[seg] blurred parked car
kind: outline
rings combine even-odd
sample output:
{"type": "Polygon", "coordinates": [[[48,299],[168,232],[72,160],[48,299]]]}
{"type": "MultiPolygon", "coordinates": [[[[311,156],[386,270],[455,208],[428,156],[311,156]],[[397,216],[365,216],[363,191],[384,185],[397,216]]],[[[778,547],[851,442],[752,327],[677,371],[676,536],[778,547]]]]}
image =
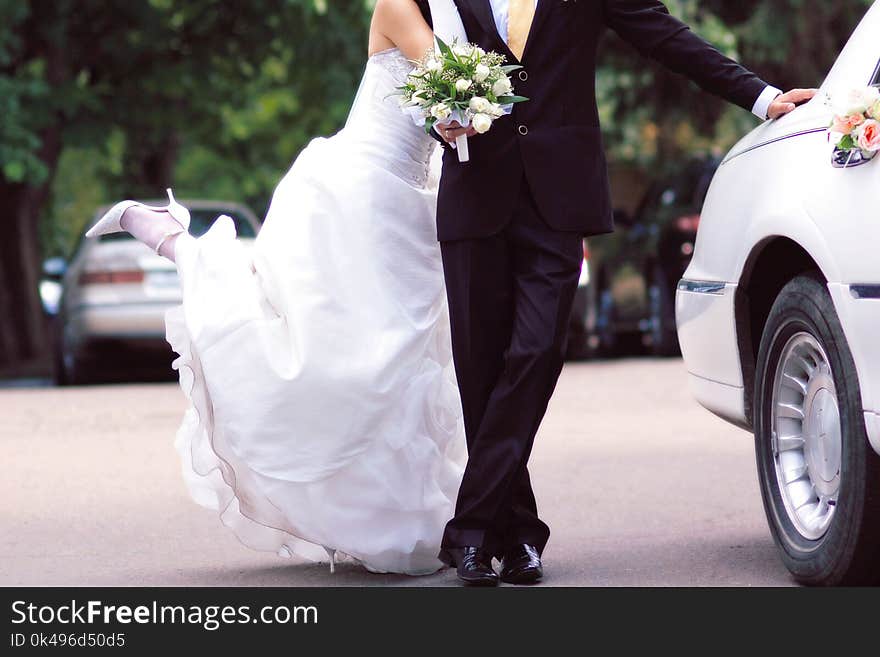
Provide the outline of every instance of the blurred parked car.
{"type": "Polygon", "coordinates": [[[589,243],[589,263],[591,271],[591,286],[579,311],[586,324],[583,349],[587,354],[613,354],[624,339],[649,345],[652,353],[661,356],[670,356],[679,353],[675,327],[674,299],[676,286],[691,259],[704,198],[718,164],[716,160],[698,160],[690,163],[678,173],[653,183],[632,216],[622,211],[615,212],[617,230],[614,234],[591,239],[589,243]]]}
{"type": "MultiPolygon", "coordinates": [[[[126,233],[117,233],[93,239],[82,238],[63,275],[61,298],[53,301],[58,291],[52,286],[52,273],[56,279],[63,265],[57,259],[45,262],[46,278],[43,293],[44,304],[49,315],[54,308],[57,315],[53,320],[55,375],[58,384],[67,385],[91,382],[109,364],[123,364],[127,356],[136,361],[138,356],[168,354],[170,350],[165,341],[164,311],[181,302],[181,287],[174,264],[156,254],[126,233]]],[[[185,201],[193,216],[189,232],[197,237],[207,231],[217,217],[223,214],[232,217],[241,240],[252,243],[259,230],[259,221],[251,210],[241,205],[208,201],[185,201]]],[[[101,208],[95,214],[94,223],[109,208],[101,208]]]]}
{"type": "Polygon", "coordinates": [[[580,276],[569,323],[567,350],[566,357],[570,359],[578,359],[590,356],[589,339],[595,323],[593,311],[591,283],[591,270],[588,241],[583,240],[583,258],[580,276]]]}
{"type": "MultiPolygon", "coordinates": [[[[679,336],[693,391],[702,405],[723,418],[753,432],[760,487],[768,523],[785,565],[799,581],[813,585],[880,583],[880,258],[880,157],[844,169],[826,134],[833,113],[822,96],[848,97],[851,91],[880,84],[880,4],[875,2],[841,54],[816,98],[778,121],[765,122],[737,144],[722,163],[708,193],[694,257],[679,286],[677,305],[679,336]]],[[[743,495],[733,487],[730,495],[743,495]]]]}

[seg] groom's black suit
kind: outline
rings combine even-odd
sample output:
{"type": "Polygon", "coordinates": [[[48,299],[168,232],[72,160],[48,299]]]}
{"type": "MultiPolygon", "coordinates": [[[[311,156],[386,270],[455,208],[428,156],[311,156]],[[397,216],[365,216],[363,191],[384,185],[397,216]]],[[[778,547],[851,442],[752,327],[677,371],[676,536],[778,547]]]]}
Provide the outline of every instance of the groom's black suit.
{"type": "MultiPolygon", "coordinates": [[[[470,139],[470,163],[460,164],[454,150],[446,151],[439,195],[438,223],[450,308],[454,354],[470,455],[453,518],[447,525],[442,547],[480,546],[497,555],[517,543],[530,543],[543,551],[550,529],[539,519],[527,469],[531,446],[562,367],[567,324],[580,270],[582,236],[611,232],[613,225],[605,157],[601,141],[594,86],[597,44],[606,27],[614,30],[643,53],[692,79],[704,88],[750,110],[767,84],[707,44],[669,14],[662,2],[647,0],[539,0],[522,61],[524,69],[513,74],[516,92],[531,99],[515,106],[512,116],[499,120],[488,133],[470,139]]],[[[516,59],[498,34],[488,0],[455,0],[470,41],[516,59]]]]}

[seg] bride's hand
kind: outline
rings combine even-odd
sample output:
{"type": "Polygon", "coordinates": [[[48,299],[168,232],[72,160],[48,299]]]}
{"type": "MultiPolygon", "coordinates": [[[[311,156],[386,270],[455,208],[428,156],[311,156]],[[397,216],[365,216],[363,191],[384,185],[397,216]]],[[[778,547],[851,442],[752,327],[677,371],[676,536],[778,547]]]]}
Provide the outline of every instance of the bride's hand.
{"type": "Polygon", "coordinates": [[[453,121],[446,126],[437,126],[436,128],[441,137],[449,144],[453,144],[459,136],[465,135],[468,137],[472,137],[478,134],[473,127],[464,128],[457,121],[453,121]]]}

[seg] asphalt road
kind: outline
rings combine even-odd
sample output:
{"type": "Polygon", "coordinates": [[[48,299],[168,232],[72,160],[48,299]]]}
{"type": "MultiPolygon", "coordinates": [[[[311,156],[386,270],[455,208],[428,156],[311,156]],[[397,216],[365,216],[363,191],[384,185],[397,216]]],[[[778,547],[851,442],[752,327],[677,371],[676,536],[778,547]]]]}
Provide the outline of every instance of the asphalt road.
{"type": "MultiPolygon", "coordinates": [[[[545,586],[771,586],[793,584],[779,559],[763,517],[750,436],[703,411],[691,398],[681,361],[644,359],[568,365],[536,442],[532,463],[532,476],[542,513],[554,531],[545,555],[545,586]]],[[[449,586],[457,583],[450,570],[422,578],[370,574],[353,564],[340,564],[333,576],[325,565],[286,560],[246,549],[208,512],[191,502],[183,486],[172,440],[185,403],[175,383],[69,389],[21,388],[0,390],[0,585],[328,586],[449,586]]]]}

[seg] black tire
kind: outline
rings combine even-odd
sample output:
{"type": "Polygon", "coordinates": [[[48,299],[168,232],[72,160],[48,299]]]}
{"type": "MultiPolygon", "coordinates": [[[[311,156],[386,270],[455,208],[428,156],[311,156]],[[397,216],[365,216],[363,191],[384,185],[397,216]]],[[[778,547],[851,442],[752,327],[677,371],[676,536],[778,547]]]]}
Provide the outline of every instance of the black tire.
{"type": "Polygon", "coordinates": [[[72,361],[67,363],[61,357],[57,360],[54,373],[56,385],[64,387],[85,385],[89,382],[82,374],[84,368],[79,358],[73,357],[72,361]]]}
{"type": "Polygon", "coordinates": [[[63,387],[84,385],[92,382],[91,378],[85,374],[91,370],[88,363],[84,362],[83,357],[74,350],[65,357],[65,347],[63,343],[63,337],[59,337],[56,343],[53,372],[55,384],[63,387]]]}
{"type": "Polygon", "coordinates": [[[853,359],[825,283],[816,275],[803,275],[795,278],[782,289],[772,308],[764,330],[759,351],[754,395],[755,421],[755,444],[759,481],[765,510],[773,537],[780,551],[784,564],[799,582],[810,585],[864,585],[878,582],[880,551],[880,459],[870,446],[866,433],[858,378],[853,359]],[[809,333],[825,350],[834,379],[841,420],[842,442],[839,491],[834,515],[825,534],[817,540],[809,540],[798,532],[785,509],[777,478],[771,438],[771,411],[774,380],[783,349],[791,337],[800,332],[809,333]]]}
{"type": "Polygon", "coordinates": [[[54,346],[53,365],[53,375],[54,383],[58,386],[69,386],[74,384],[71,378],[71,368],[65,363],[65,359],[63,353],[63,347],[59,338],[57,338],[54,346]]]}
{"type": "Polygon", "coordinates": [[[597,283],[592,299],[593,309],[593,331],[589,347],[589,356],[593,358],[609,358],[615,356],[618,348],[617,337],[615,330],[615,304],[613,295],[604,275],[600,276],[597,283]]]}
{"type": "Polygon", "coordinates": [[[674,291],[661,267],[658,263],[653,268],[649,280],[649,301],[651,328],[650,334],[651,340],[651,354],[658,357],[672,357],[680,355],[680,348],[676,329],[674,291]]]}
{"type": "Polygon", "coordinates": [[[566,348],[565,360],[570,361],[584,361],[595,357],[594,350],[590,348],[590,343],[589,338],[584,332],[569,332],[566,348]]]}
{"type": "Polygon", "coordinates": [[[590,346],[590,328],[592,324],[592,300],[593,290],[588,286],[586,289],[578,289],[572,309],[572,314],[569,324],[566,347],[566,360],[573,361],[586,360],[593,356],[590,346]]]}

